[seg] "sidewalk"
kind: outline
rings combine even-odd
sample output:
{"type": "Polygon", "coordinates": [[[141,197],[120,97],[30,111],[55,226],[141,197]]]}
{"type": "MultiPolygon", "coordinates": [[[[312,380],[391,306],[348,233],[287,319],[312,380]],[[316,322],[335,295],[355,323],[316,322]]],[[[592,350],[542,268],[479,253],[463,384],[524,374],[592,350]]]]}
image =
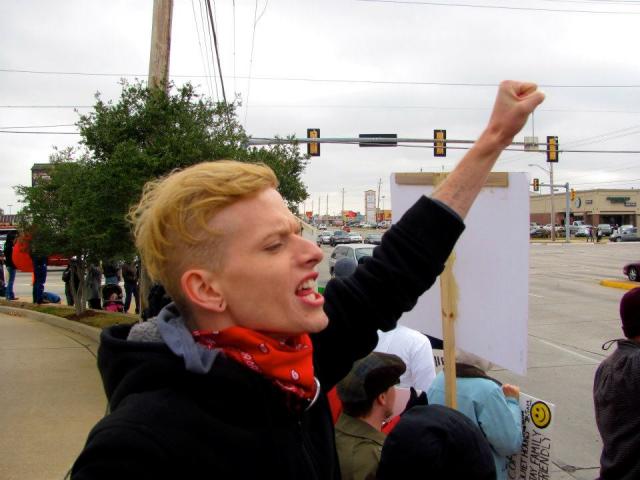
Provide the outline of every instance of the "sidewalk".
{"type": "Polygon", "coordinates": [[[70,468],[83,446],[90,429],[105,413],[106,401],[96,364],[97,343],[79,334],[19,315],[0,313],[0,429],[3,433],[0,437],[0,470],[2,478],[7,480],[20,479],[39,480],[62,479],[70,468]]]}

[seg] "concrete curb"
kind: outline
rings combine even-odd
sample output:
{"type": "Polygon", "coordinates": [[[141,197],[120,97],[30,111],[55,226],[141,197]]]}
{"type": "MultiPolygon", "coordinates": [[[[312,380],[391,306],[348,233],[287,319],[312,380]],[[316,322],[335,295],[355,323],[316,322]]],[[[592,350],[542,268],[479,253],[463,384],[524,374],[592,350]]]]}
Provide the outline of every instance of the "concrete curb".
{"type": "Polygon", "coordinates": [[[0,312],[6,314],[29,318],[30,319],[43,322],[56,327],[75,332],[88,338],[99,344],[101,329],[63,318],[48,314],[25,309],[4,306],[0,306],[0,312]]]}
{"type": "Polygon", "coordinates": [[[637,282],[626,281],[618,280],[604,279],[599,282],[602,286],[627,290],[630,290],[640,286],[637,282]]]}

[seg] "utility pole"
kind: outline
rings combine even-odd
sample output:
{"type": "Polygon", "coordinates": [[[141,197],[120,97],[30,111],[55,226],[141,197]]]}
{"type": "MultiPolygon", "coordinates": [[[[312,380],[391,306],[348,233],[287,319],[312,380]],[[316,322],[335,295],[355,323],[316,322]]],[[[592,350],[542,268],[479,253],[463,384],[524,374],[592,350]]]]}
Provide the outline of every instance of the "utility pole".
{"type": "MultiPolygon", "coordinates": [[[[152,29],[148,81],[148,85],[150,89],[161,89],[168,95],[168,84],[171,35],[173,0],[154,0],[153,8],[152,29]]],[[[148,306],[148,297],[151,281],[144,264],[141,264],[140,279],[140,307],[139,309],[141,316],[148,306]]]]}
{"type": "Polygon", "coordinates": [[[380,221],[379,220],[380,210],[380,195],[382,179],[380,177],[378,185],[377,198],[377,203],[376,214],[377,212],[376,218],[376,222],[380,221]]]}
{"type": "Polygon", "coordinates": [[[342,188],[342,195],[341,212],[341,218],[344,224],[344,218],[345,220],[344,213],[344,198],[345,190],[346,189],[342,188]]]}
{"type": "Polygon", "coordinates": [[[153,9],[153,15],[149,69],[148,83],[150,88],[161,88],[168,93],[168,78],[170,53],[173,0],[154,0],[153,9]]]}
{"type": "Polygon", "coordinates": [[[318,201],[318,219],[319,223],[322,223],[321,212],[321,197],[319,194],[318,201]]]}
{"type": "Polygon", "coordinates": [[[328,203],[328,197],[329,195],[327,193],[326,198],[325,208],[326,207],[325,221],[324,223],[328,224],[329,220],[328,203]]]}
{"type": "Polygon", "coordinates": [[[554,189],[553,168],[553,164],[551,161],[549,164],[550,170],[549,168],[550,180],[550,196],[551,206],[550,210],[551,212],[551,242],[555,242],[556,237],[555,233],[555,217],[554,194],[554,189]]]}

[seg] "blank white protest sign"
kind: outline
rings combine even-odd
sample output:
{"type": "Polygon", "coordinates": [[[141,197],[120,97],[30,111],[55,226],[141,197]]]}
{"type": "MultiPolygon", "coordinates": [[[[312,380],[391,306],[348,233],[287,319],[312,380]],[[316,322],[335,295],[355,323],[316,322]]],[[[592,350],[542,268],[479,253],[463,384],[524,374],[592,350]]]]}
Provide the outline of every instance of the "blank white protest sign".
{"type": "MultiPolygon", "coordinates": [[[[455,329],[457,348],[468,351],[521,375],[526,375],[527,361],[528,288],[529,247],[529,182],[526,173],[508,173],[508,185],[499,187],[483,187],[465,220],[466,228],[454,248],[456,255],[453,270],[459,293],[458,312],[455,329]]],[[[438,338],[442,338],[440,284],[437,280],[433,287],[421,296],[415,308],[401,317],[400,323],[438,338]]],[[[393,173],[390,180],[394,220],[398,219],[422,195],[430,196],[434,190],[434,185],[398,184],[395,179],[405,175],[393,173]]],[[[430,173],[411,173],[411,177],[416,178],[437,175],[430,173]]],[[[433,225],[433,237],[439,236],[438,225],[433,225]]]]}

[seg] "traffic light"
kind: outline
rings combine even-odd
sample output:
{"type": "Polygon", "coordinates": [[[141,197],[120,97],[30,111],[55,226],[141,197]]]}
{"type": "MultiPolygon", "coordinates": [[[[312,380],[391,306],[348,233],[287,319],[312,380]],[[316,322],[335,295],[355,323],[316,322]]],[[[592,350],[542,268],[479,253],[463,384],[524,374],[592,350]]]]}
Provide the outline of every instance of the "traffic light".
{"type": "Polygon", "coordinates": [[[574,189],[571,189],[570,194],[570,200],[573,201],[575,200],[576,193],[574,189]]]}
{"type": "Polygon", "coordinates": [[[558,149],[558,136],[547,136],[547,162],[558,162],[558,156],[559,158],[558,149]]]}
{"type": "Polygon", "coordinates": [[[446,130],[436,129],[438,130],[434,130],[434,157],[446,157],[446,130]]]}
{"type": "MultiPolygon", "coordinates": [[[[320,143],[316,142],[308,142],[307,145],[307,154],[310,156],[320,156],[320,143]]],[[[307,129],[307,138],[320,138],[320,129],[307,129]]]]}
{"type": "Polygon", "coordinates": [[[539,191],[539,179],[537,178],[533,178],[533,191],[539,191]]]}

